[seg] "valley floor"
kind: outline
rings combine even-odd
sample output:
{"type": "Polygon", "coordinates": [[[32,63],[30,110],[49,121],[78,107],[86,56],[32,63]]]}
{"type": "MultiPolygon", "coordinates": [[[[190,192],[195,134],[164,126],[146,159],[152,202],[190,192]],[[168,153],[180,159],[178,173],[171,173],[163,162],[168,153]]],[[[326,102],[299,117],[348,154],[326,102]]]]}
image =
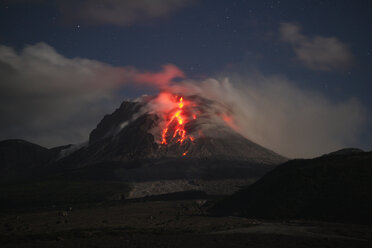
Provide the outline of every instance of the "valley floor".
{"type": "Polygon", "coordinates": [[[372,247],[372,227],[366,226],[304,221],[270,222],[237,217],[215,217],[204,214],[201,206],[204,200],[168,201],[131,200],[115,203],[67,207],[8,213],[1,213],[0,218],[0,247],[134,247],[265,247],[292,247],[296,248],[307,247],[372,247]]]}

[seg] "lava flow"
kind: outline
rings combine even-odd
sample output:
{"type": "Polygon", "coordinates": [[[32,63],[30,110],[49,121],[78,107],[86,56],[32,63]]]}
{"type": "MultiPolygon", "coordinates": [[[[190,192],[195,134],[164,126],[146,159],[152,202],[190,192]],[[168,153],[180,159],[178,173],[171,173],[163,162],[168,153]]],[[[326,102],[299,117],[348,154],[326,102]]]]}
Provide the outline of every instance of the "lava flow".
{"type": "Polygon", "coordinates": [[[185,117],[184,112],[184,107],[185,103],[183,99],[183,97],[180,97],[178,101],[178,106],[176,110],[172,111],[168,118],[167,117],[168,120],[162,132],[162,140],[161,144],[168,144],[168,140],[176,142],[182,144],[185,140],[189,139],[192,141],[195,139],[191,136],[187,135],[187,131],[185,129],[185,124],[187,120],[187,117],[185,117]]]}

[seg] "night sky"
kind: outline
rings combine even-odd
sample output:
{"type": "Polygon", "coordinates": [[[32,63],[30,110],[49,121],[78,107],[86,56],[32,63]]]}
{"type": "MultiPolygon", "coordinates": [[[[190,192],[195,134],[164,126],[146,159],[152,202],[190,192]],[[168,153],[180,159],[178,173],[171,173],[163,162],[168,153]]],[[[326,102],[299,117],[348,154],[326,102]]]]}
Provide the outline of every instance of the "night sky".
{"type": "MultiPolygon", "coordinates": [[[[282,96],[288,104],[299,105],[298,101],[292,102],[286,98],[297,98],[299,94],[306,96],[306,105],[313,95],[314,103],[320,105],[312,113],[324,108],[331,112],[339,112],[343,117],[336,120],[325,112],[308,120],[304,132],[321,119],[330,117],[329,124],[324,132],[334,128],[351,134],[335,145],[322,148],[326,154],[330,149],[351,146],[372,150],[372,115],[372,1],[365,0],[351,1],[334,0],[312,1],[259,1],[201,0],[197,1],[173,0],[100,1],[96,0],[64,1],[36,1],[0,1],[0,119],[0,139],[13,138],[23,138],[49,147],[69,143],[77,143],[85,141],[89,132],[105,114],[110,113],[125,99],[156,93],[158,89],[147,84],[130,83],[130,78],[122,82],[128,73],[156,73],[164,70],[164,65],[172,65],[173,71],[183,71],[187,79],[202,80],[209,78],[229,78],[233,84],[237,81],[242,85],[247,81],[252,81],[252,75],[265,81],[280,79],[290,85],[288,91],[299,92],[282,96]]],[[[318,154],[301,152],[295,153],[286,152],[290,156],[305,156],[318,154]]],[[[326,139],[339,138],[339,132],[326,139]]]]}

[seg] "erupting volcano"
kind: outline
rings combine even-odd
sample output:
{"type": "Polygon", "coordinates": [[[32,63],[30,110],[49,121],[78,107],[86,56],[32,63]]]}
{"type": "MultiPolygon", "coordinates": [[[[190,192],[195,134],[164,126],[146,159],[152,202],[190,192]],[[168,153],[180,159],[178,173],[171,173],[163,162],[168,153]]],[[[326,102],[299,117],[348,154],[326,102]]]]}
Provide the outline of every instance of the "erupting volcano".
{"type": "Polygon", "coordinates": [[[105,117],[91,133],[88,147],[89,153],[94,150],[94,156],[88,156],[96,161],[111,159],[116,161],[147,159],[163,159],[176,158],[221,160],[248,161],[261,164],[275,164],[279,161],[283,161],[282,157],[250,141],[238,133],[234,127],[231,111],[229,107],[196,94],[163,91],[156,96],[145,96],[134,102],[125,102],[112,114],[105,117]]]}
{"type": "MultiPolygon", "coordinates": [[[[178,98],[178,104],[177,109],[172,111],[167,118],[166,126],[164,128],[162,132],[162,139],[161,144],[165,145],[169,142],[174,142],[182,144],[185,140],[190,139],[188,140],[194,141],[194,137],[188,134],[185,128],[185,125],[188,120],[189,119],[187,115],[185,115],[184,110],[185,103],[182,96],[180,97],[175,97],[176,99],[178,98]]],[[[196,119],[196,115],[194,114],[192,119],[196,119]]],[[[186,156],[186,152],[182,154],[186,156]]]]}
{"type": "MultiPolygon", "coordinates": [[[[285,161],[283,157],[247,139],[238,133],[231,124],[233,123],[233,111],[227,106],[196,94],[164,91],[155,96],[144,96],[134,101],[125,101],[111,115],[106,115],[91,133],[88,144],[75,150],[70,148],[63,152],[63,157],[56,162],[60,168],[75,168],[82,171],[92,169],[95,173],[87,173],[95,178],[107,177],[110,181],[114,178],[129,182],[134,185],[132,196],[138,197],[154,193],[158,194],[199,188],[204,191],[219,195],[234,192],[238,186],[256,179],[277,165],[285,161]],[[145,187],[146,193],[141,192],[141,185],[161,181],[162,188],[156,187],[145,187]],[[198,187],[194,182],[194,181],[198,180],[198,187]],[[156,190],[151,193],[147,190],[156,190]]],[[[85,172],[80,172],[85,176],[85,172]]]]}

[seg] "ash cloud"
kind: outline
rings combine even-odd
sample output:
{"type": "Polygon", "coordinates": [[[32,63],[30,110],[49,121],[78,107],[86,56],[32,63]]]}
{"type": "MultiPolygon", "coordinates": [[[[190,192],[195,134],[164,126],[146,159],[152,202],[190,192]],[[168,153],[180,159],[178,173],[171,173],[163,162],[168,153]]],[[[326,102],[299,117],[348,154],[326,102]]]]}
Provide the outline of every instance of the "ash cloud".
{"type": "Polygon", "coordinates": [[[161,72],[153,72],[141,71],[131,67],[116,67],[94,60],[79,58],[67,58],[58,53],[55,49],[44,43],[40,43],[28,46],[18,52],[7,46],[0,46],[0,139],[15,138],[23,138],[47,146],[52,146],[73,143],[79,143],[87,139],[88,135],[104,114],[109,113],[119,105],[122,99],[115,93],[122,87],[128,84],[134,84],[143,87],[164,87],[172,82],[173,77],[179,77],[183,76],[179,69],[172,65],[165,65],[161,72]],[[150,82],[146,77],[154,75],[159,79],[155,82],[150,82]]]}
{"type": "Polygon", "coordinates": [[[250,78],[242,78],[234,80],[234,84],[227,79],[222,80],[210,79],[200,82],[190,81],[184,84],[188,91],[199,94],[220,104],[219,106],[224,106],[236,127],[232,127],[248,139],[287,157],[313,157],[345,147],[356,145],[365,120],[366,113],[363,106],[356,99],[351,98],[342,102],[333,102],[320,93],[298,88],[294,83],[285,78],[278,76],[271,76],[257,75],[250,78]]]}
{"type": "Polygon", "coordinates": [[[280,30],[281,39],[283,42],[291,44],[298,60],[302,62],[305,66],[313,70],[328,71],[345,68],[349,67],[354,61],[354,57],[348,46],[335,37],[328,37],[316,36],[312,37],[306,36],[301,33],[301,26],[294,23],[281,23],[280,30]]]}

